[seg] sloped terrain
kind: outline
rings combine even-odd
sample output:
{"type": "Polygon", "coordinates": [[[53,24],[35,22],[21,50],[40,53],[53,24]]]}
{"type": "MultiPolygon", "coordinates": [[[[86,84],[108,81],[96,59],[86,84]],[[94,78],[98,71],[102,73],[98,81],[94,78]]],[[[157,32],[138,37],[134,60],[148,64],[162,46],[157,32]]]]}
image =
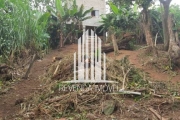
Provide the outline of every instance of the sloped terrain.
{"type": "Polygon", "coordinates": [[[16,118],[23,119],[63,119],[91,119],[89,120],[100,119],[122,119],[126,120],[133,119],[141,120],[148,119],[161,119],[159,117],[175,120],[179,119],[180,106],[179,93],[180,91],[178,81],[179,79],[178,70],[176,70],[177,74],[171,77],[171,81],[167,78],[173,74],[152,67],[152,65],[145,64],[147,61],[141,61],[151,56],[141,57],[144,50],[132,51],[120,50],[120,54],[114,57],[112,53],[107,54],[107,79],[117,81],[118,84],[75,84],[65,84],[61,82],[64,81],[73,79],[73,54],[77,49],[77,45],[70,45],[72,46],[67,46],[59,51],[52,51],[41,61],[35,61],[28,80],[22,80],[11,85],[9,90],[1,96],[0,111],[0,117],[11,120],[16,118]],[[125,77],[125,90],[129,92],[122,91],[122,84],[125,77]],[[59,57],[61,58],[53,61],[53,57],[59,57]],[[130,72],[125,76],[122,72],[127,73],[130,68],[130,72]],[[115,86],[114,89],[110,89],[110,87],[115,86]],[[73,87],[76,90],[68,89],[73,87]]]}

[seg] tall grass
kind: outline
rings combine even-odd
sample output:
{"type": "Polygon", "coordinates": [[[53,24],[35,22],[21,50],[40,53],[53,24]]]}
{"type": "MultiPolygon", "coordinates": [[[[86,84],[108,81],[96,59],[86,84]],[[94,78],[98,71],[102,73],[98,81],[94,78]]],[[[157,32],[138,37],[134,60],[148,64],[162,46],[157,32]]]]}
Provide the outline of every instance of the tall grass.
{"type": "Polygon", "coordinates": [[[10,56],[14,56],[15,53],[20,53],[22,50],[27,49],[34,49],[37,51],[43,50],[44,49],[48,49],[48,41],[49,35],[45,32],[47,31],[47,27],[48,19],[50,15],[49,13],[43,13],[39,11],[33,10],[32,10],[30,5],[29,0],[2,0],[0,3],[0,51],[0,55],[4,57],[5,59],[9,59],[10,56]]]}

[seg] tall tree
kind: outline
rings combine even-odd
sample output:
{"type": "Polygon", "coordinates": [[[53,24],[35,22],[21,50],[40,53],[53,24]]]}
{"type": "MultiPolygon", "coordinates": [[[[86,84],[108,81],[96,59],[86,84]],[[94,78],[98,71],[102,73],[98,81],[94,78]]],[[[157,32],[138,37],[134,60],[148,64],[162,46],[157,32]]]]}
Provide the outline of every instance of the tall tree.
{"type": "Polygon", "coordinates": [[[174,30],[175,24],[174,20],[172,19],[174,19],[173,15],[169,15],[168,19],[168,23],[169,35],[169,50],[168,48],[169,55],[170,55],[172,60],[174,61],[172,62],[176,62],[176,60],[180,58],[180,48],[178,44],[179,40],[176,40],[176,32],[178,31],[174,30]]]}
{"type": "Polygon", "coordinates": [[[178,42],[179,47],[180,45],[179,35],[180,29],[180,13],[179,15],[180,11],[180,5],[171,5],[170,8],[170,13],[174,15],[174,18],[173,18],[175,22],[175,28],[174,29],[176,30],[175,34],[176,38],[176,42],[178,42]]]}
{"type": "MultiPolygon", "coordinates": [[[[153,37],[151,31],[151,18],[149,12],[149,8],[152,4],[153,0],[129,0],[125,1],[127,0],[120,0],[122,1],[116,0],[111,0],[118,5],[119,5],[119,8],[123,7],[121,5],[131,6],[135,6],[136,4],[140,7],[142,8],[141,15],[141,20],[142,28],[144,32],[146,40],[147,45],[151,47],[153,47],[154,46],[153,41],[153,37]],[[133,1],[136,3],[134,5],[133,1]]],[[[130,7],[126,8],[128,7],[125,8],[130,9],[130,7]]]]}
{"type": "Polygon", "coordinates": [[[151,24],[152,26],[151,21],[151,19],[148,8],[149,8],[152,2],[152,0],[144,0],[146,1],[142,0],[136,0],[136,3],[140,6],[142,7],[141,16],[141,21],[145,36],[147,45],[151,47],[154,47],[153,41],[153,37],[151,31],[151,24]]]}
{"type": "Polygon", "coordinates": [[[168,22],[169,10],[170,4],[172,0],[159,0],[162,6],[163,6],[162,17],[163,32],[164,40],[164,49],[167,51],[169,48],[169,37],[168,22]]]}
{"type": "Polygon", "coordinates": [[[151,20],[148,9],[144,7],[142,11],[141,18],[142,22],[142,26],[144,30],[145,38],[146,36],[146,41],[147,45],[153,47],[154,46],[153,41],[153,37],[151,31],[151,20]]]}

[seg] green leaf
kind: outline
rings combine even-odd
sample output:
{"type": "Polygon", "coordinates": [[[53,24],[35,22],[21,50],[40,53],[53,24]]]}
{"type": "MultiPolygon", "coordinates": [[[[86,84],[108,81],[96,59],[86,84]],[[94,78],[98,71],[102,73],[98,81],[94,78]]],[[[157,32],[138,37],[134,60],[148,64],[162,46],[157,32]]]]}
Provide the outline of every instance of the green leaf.
{"type": "Polygon", "coordinates": [[[49,10],[53,16],[57,17],[56,12],[49,6],[47,6],[47,10],[49,10]]]}
{"type": "Polygon", "coordinates": [[[56,0],[55,3],[55,7],[56,5],[57,12],[60,17],[64,16],[65,13],[62,5],[62,1],[60,0],[56,0]]]}
{"type": "Polygon", "coordinates": [[[83,13],[83,16],[85,16],[93,10],[93,7],[87,10],[83,13]]]}
{"type": "Polygon", "coordinates": [[[136,14],[138,11],[138,5],[136,4],[134,4],[133,10],[136,14]]]}
{"type": "Polygon", "coordinates": [[[39,23],[42,22],[47,22],[48,18],[50,17],[50,13],[47,12],[43,14],[39,17],[38,21],[39,23]]]}
{"type": "Polygon", "coordinates": [[[114,14],[118,15],[119,13],[119,9],[111,2],[110,1],[109,5],[114,14]]]}
{"type": "Polygon", "coordinates": [[[0,0],[0,8],[4,8],[5,7],[5,3],[4,5],[5,1],[4,0],[0,0]]]}

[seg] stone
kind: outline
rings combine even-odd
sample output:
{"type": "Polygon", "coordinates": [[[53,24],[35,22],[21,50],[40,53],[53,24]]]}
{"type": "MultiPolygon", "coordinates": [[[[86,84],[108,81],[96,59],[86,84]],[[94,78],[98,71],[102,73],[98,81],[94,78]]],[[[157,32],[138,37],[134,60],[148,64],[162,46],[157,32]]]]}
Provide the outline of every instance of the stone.
{"type": "Polygon", "coordinates": [[[106,115],[110,115],[114,112],[116,104],[115,101],[111,100],[108,100],[104,102],[103,107],[103,113],[106,115]]]}

